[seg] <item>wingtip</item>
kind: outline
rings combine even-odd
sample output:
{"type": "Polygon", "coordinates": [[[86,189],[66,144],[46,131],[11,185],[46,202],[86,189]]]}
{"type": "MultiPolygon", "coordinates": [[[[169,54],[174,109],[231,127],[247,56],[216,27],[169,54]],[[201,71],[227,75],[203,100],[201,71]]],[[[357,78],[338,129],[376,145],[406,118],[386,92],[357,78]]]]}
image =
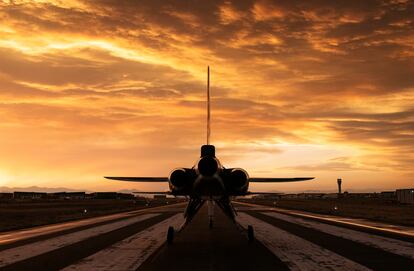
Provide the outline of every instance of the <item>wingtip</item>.
{"type": "Polygon", "coordinates": [[[306,180],[312,180],[316,178],[314,177],[302,177],[297,179],[306,180]]]}

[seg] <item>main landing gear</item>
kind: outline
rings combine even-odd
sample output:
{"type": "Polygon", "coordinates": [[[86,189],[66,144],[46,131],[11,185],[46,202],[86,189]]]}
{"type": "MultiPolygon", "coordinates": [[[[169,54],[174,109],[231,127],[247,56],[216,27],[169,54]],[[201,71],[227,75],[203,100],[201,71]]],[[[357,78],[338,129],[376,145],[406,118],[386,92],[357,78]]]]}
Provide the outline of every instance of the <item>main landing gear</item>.
{"type": "Polygon", "coordinates": [[[248,242],[251,243],[254,241],[254,230],[252,225],[248,225],[247,232],[248,242]]]}
{"type": "Polygon", "coordinates": [[[169,227],[167,233],[167,242],[170,246],[173,242],[174,236],[175,231],[174,233],[174,227],[170,226],[169,227]]]}

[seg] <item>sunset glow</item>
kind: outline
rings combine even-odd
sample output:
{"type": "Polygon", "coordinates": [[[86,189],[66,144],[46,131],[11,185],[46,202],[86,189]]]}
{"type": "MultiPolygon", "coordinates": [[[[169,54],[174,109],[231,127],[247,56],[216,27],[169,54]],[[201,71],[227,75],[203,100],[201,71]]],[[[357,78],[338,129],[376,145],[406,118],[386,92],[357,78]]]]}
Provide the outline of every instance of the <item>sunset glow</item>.
{"type": "Polygon", "coordinates": [[[414,182],[414,7],[413,1],[317,1],[196,1],[192,4],[186,1],[0,1],[0,186],[16,187],[35,186],[99,190],[114,190],[129,188],[142,190],[167,189],[167,185],[123,183],[103,179],[103,175],[140,176],[167,176],[174,167],[191,167],[199,155],[199,146],[205,143],[205,97],[207,64],[211,66],[212,114],[212,143],[225,166],[245,168],[252,177],[276,177],[316,176],[313,182],[254,185],[251,190],[274,191],[335,190],[337,177],[343,177],[345,190],[381,190],[412,186],[414,182]]]}

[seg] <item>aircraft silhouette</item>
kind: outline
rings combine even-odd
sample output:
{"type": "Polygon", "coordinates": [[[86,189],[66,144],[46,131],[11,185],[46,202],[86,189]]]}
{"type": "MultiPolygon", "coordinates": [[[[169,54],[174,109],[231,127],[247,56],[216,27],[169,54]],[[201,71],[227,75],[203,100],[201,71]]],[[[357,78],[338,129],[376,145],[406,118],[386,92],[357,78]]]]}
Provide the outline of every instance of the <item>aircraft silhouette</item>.
{"type": "MultiPolygon", "coordinates": [[[[207,201],[209,205],[209,227],[213,228],[213,203],[217,204],[230,219],[235,221],[236,212],[231,202],[232,198],[238,196],[244,196],[254,194],[273,194],[275,193],[257,192],[248,192],[250,182],[270,183],[303,181],[314,179],[314,177],[284,178],[250,178],[247,172],[241,168],[225,168],[220,162],[215,153],[215,146],[210,144],[210,70],[208,66],[207,71],[207,144],[201,146],[201,154],[197,163],[192,168],[178,168],[172,171],[169,177],[106,177],[104,178],[115,180],[137,182],[168,182],[170,191],[166,192],[143,192],[147,194],[167,194],[177,196],[185,196],[190,198],[184,213],[186,223],[190,222],[197,212],[203,205],[207,201]]],[[[167,236],[168,241],[172,242],[174,231],[170,226],[167,236]]],[[[253,238],[253,228],[249,225],[248,230],[249,240],[253,238]]]]}

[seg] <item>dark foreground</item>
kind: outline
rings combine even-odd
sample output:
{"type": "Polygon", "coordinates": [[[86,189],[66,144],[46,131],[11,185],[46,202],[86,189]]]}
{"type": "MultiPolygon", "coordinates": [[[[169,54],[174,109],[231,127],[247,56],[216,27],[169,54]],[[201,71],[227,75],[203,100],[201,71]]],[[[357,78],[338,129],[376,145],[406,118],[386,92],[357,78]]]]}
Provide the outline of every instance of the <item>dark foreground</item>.
{"type": "Polygon", "coordinates": [[[178,204],[76,221],[0,234],[0,270],[174,270],[339,270],[414,270],[414,228],[400,228],[400,232],[392,235],[379,232],[375,234],[343,225],[328,223],[279,211],[273,208],[255,205],[235,204],[238,211],[238,224],[232,223],[215,207],[216,217],[213,230],[208,227],[205,207],[197,214],[191,224],[177,233],[172,245],[166,245],[166,233],[169,226],[180,229],[184,221],[182,215],[185,204],[178,204]],[[254,226],[256,239],[253,243],[248,243],[245,230],[248,225],[254,226]]]}

